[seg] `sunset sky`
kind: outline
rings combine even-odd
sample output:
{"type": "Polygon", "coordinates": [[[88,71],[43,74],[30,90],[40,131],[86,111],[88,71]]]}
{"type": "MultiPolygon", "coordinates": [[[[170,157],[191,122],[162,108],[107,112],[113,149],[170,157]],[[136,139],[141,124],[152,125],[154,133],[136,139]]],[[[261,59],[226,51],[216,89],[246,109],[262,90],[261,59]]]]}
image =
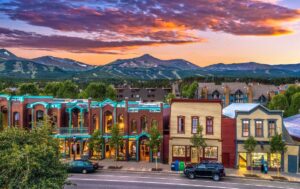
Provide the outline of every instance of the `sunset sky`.
{"type": "Polygon", "coordinates": [[[202,66],[221,62],[225,63],[246,62],[253,61],[270,64],[289,63],[300,63],[300,0],[85,0],[0,0],[0,48],[6,48],[20,57],[33,58],[40,56],[49,55],[66,58],[70,58],[87,63],[97,65],[105,64],[117,59],[137,57],[147,53],[162,59],[169,59],[182,58],[202,66]]]}

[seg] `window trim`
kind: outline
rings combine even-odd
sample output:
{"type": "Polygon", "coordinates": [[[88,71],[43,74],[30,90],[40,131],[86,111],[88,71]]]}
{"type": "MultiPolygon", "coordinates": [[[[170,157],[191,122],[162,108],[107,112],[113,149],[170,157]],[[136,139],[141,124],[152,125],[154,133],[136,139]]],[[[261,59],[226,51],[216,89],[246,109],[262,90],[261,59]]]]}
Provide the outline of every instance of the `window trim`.
{"type": "Polygon", "coordinates": [[[262,119],[255,119],[254,122],[255,133],[255,137],[262,138],[264,137],[264,120],[262,119]],[[261,130],[262,128],[262,135],[260,136],[257,135],[257,128],[256,130],[257,126],[256,123],[258,122],[256,121],[261,121],[262,123],[261,127],[262,126],[261,130]]]}
{"type": "Polygon", "coordinates": [[[268,124],[268,136],[269,138],[273,136],[270,135],[270,126],[269,122],[272,121],[274,121],[275,129],[274,127],[275,131],[275,136],[277,133],[277,119],[269,119],[267,120],[268,124]]]}
{"type": "Polygon", "coordinates": [[[242,137],[247,137],[251,136],[251,131],[250,130],[251,126],[250,128],[251,120],[249,119],[242,119],[241,122],[242,120],[242,137]],[[248,136],[245,136],[244,133],[244,122],[243,124],[244,121],[248,121],[248,136]]]}
{"type": "Polygon", "coordinates": [[[206,135],[213,135],[214,133],[214,117],[212,116],[206,116],[206,135]],[[211,119],[212,123],[211,128],[212,126],[212,132],[208,132],[208,131],[207,127],[208,129],[207,125],[208,127],[207,123],[208,119],[211,119]]]}
{"type": "Polygon", "coordinates": [[[200,123],[199,116],[191,116],[191,134],[197,134],[197,132],[198,126],[200,123]],[[196,133],[193,132],[193,119],[196,118],[197,120],[198,125],[196,127],[197,127],[196,129],[196,133]]]}
{"type": "Polygon", "coordinates": [[[185,134],[185,116],[177,116],[177,134],[185,134]],[[179,132],[179,118],[182,118],[183,120],[183,131],[181,132],[179,132]]]}

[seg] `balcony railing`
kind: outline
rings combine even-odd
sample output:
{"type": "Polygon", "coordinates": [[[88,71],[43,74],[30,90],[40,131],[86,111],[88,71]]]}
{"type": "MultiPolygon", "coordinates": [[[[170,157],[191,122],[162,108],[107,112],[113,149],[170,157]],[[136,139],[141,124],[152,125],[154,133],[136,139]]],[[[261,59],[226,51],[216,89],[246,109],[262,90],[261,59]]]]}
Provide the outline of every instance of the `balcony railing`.
{"type": "Polygon", "coordinates": [[[89,132],[88,133],[88,128],[58,128],[57,130],[56,128],[56,133],[61,134],[88,134],[89,132]]]}

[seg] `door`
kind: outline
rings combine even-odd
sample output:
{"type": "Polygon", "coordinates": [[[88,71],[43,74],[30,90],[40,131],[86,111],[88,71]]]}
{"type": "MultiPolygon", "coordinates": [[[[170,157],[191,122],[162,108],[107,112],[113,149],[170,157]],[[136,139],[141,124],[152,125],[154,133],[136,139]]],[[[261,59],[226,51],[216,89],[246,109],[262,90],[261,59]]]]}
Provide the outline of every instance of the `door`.
{"type": "Polygon", "coordinates": [[[198,159],[197,148],[195,147],[191,147],[191,163],[198,163],[198,159]]]}
{"type": "Polygon", "coordinates": [[[297,173],[297,164],[298,166],[297,161],[297,156],[292,155],[288,155],[288,172],[291,173],[297,173]]]}
{"type": "Polygon", "coordinates": [[[222,162],[225,167],[229,167],[230,163],[230,154],[228,153],[222,153],[222,162]]]}

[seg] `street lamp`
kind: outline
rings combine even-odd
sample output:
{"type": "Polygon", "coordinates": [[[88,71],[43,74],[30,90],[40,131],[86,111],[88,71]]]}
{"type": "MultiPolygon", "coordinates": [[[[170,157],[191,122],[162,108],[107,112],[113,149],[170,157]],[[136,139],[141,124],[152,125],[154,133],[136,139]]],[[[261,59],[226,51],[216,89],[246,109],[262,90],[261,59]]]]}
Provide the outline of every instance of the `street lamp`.
{"type": "Polygon", "coordinates": [[[73,136],[73,162],[75,160],[76,146],[75,141],[76,143],[76,136],[73,136]]]}

